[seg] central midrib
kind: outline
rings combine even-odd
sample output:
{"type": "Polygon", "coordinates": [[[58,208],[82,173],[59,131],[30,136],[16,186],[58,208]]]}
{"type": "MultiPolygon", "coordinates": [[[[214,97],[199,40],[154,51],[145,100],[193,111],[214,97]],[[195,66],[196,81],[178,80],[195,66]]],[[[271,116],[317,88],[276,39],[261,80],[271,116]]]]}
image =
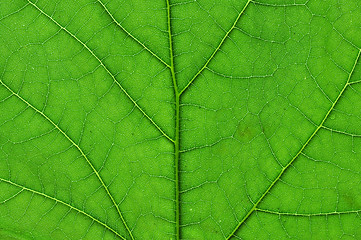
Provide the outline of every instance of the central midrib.
{"type": "Polygon", "coordinates": [[[187,84],[184,88],[179,91],[175,73],[173,43],[172,37],[171,18],[170,0],[166,0],[167,9],[168,34],[170,53],[170,60],[171,62],[170,67],[172,80],[174,89],[175,103],[175,138],[173,143],[174,145],[174,156],[175,154],[174,163],[175,187],[175,210],[176,236],[176,240],[181,240],[180,223],[180,211],[181,207],[180,198],[180,100],[181,96],[190,86],[194,81],[203,71],[214,57],[229,35],[235,27],[238,22],[240,18],[243,14],[251,1],[252,0],[248,0],[242,9],[242,10],[238,15],[232,26],[226,33],[219,44],[205,63],[201,68],[192,78],[187,84]]]}
{"type": "Polygon", "coordinates": [[[175,186],[175,208],[176,238],[178,240],[180,239],[180,175],[179,167],[180,155],[180,94],[178,90],[177,80],[176,79],[174,63],[173,44],[171,26],[171,13],[169,0],[167,0],[167,13],[169,41],[169,45],[171,65],[170,66],[172,80],[174,89],[175,103],[175,129],[174,150],[174,164],[175,186]]]}

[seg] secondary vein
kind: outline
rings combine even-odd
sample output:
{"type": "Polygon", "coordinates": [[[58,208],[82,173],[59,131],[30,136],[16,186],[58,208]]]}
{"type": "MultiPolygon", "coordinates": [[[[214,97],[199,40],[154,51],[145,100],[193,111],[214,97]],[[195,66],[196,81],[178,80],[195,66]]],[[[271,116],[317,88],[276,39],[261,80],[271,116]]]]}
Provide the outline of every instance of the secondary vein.
{"type": "Polygon", "coordinates": [[[133,240],[134,240],[134,238],[131,231],[126,223],[124,218],[120,210],[118,205],[115,201],[107,186],[105,184],[102,178],[99,173],[95,168],[91,161],[88,158],[84,152],[80,147],[80,146],[73,141],[68,134],[65,133],[57,124],[41,111],[35,107],[29,102],[22,97],[8,86],[0,79],[0,84],[4,86],[11,94],[15,96],[23,102],[37,113],[41,115],[43,117],[52,125],[71,143],[80,153],[97,177],[102,186],[106,192],[112,203],[113,204],[125,227],[132,239],[133,240]]]}
{"type": "Polygon", "coordinates": [[[226,33],[219,44],[211,55],[210,57],[202,67],[192,78],[184,88],[180,91],[180,95],[184,93],[195,80],[203,71],[211,61],[224,43],[227,38],[236,26],[239,20],[245,11],[251,1],[252,0],[248,0],[247,2],[240,13],[238,15],[232,26],[226,33]]]}
{"type": "Polygon", "coordinates": [[[116,78],[115,76],[103,62],[89,47],[72,33],[67,29],[46,13],[35,4],[30,1],[31,0],[27,0],[30,4],[57,25],[62,30],[63,30],[83,46],[99,63],[107,73],[112,78],[114,83],[116,83],[121,90],[127,97],[135,106],[156,128],[161,134],[169,140],[169,141],[174,142],[174,140],[168,135],[165,132],[139,105],[130,95],[126,90],[119,82],[116,78]]]}
{"type": "Polygon", "coordinates": [[[306,148],[313,138],[319,131],[323,126],[328,117],[333,110],[336,105],[347,88],[350,84],[350,81],[353,74],[355,70],[357,64],[360,58],[361,53],[361,49],[359,49],[357,56],[351,71],[350,72],[348,76],[348,78],[344,86],[326,114],[319,125],[301,148],[297,153],[286,166],[283,167],[281,171],[275,179],[266,190],[253,206],[251,209],[245,216],[238,224],[236,227],[229,235],[226,239],[229,240],[249,217],[254,211],[256,211],[258,206],[264,198],[270,191],[275,185],[278,181],[283,175],[286,171],[295,161],[303,151],[306,148]]]}
{"type": "Polygon", "coordinates": [[[106,12],[108,15],[119,28],[121,29],[130,37],[145,49],[152,55],[156,58],[167,67],[170,68],[172,67],[167,63],[155,53],[151,50],[143,43],[133,35],[120,24],[110,12],[106,6],[101,0],[97,0],[106,12]]]}
{"type": "Polygon", "coordinates": [[[353,214],[359,214],[361,211],[361,210],[340,211],[338,213],[337,211],[333,212],[329,212],[313,213],[294,213],[282,212],[272,211],[272,210],[256,208],[255,211],[267,213],[277,215],[291,216],[300,217],[312,217],[327,216],[334,215],[353,214]]]}
{"type": "Polygon", "coordinates": [[[44,197],[52,200],[56,202],[64,205],[86,216],[91,219],[91,220],[96,222],[112,232],[120,238],[124,240],[127,240],[116,231],[105,223],[101,221],[89,214],[75,207],[70,204],[56,198],[48,195],[46,194],[32,189],[16,183],[12,181],[6,179],[0,178],[0,181],[7,183],[16,187],[21,188],[21,192],[24,190],[30,192],[44,197]]]}

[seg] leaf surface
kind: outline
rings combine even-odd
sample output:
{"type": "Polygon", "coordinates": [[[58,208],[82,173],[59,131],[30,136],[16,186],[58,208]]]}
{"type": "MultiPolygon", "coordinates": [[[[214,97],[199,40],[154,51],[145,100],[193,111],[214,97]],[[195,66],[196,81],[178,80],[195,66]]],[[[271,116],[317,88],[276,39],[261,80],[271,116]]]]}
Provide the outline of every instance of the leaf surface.
{"type": "Polygon", "coordinates": [[[0,239],[268,239],[361,239],[361,233],[361,64],[361,6],[358,0],[241,0],[152,0],[77,0],[14,0],[0,2],[0,239]]]}

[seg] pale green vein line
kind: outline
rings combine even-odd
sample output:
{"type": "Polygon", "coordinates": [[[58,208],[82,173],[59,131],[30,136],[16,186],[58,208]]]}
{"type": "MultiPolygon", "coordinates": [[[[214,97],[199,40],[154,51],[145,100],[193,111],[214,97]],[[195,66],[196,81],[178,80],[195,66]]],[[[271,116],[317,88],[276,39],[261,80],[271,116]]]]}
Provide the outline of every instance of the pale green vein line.
{"type": "Polygon", "coordinates": [[[79,151],[93,171],[96,175],[102,186],[105,190],[112,203],[115,207],[124,225],[132,239],[134,239],[132,235],[131,231],[126,223],[124,218],[120,210],[113,197],[108,188],[105,184],[102,178],[99,173],[80,147],[80,146],[75,143],[63,130],[46,115],[41,111],[39,110],[30,103],[23,98],[9,87],[0,79],[0,84],[4,86],[11,93],[22,101],[28,106],[43,117],[50,123],[79,151]]]}
{"type": "Polygon", "coordinates": [[[334,129],[324,126],[321,127],[331,132],[335,132],[336,133],[341,134],[352,137],[359,138],[361,137],[361,135],[359,134],[354,134],[338,130],[334,129]]]}
{"type": "Polygon", "coordinates": [[[308,145],[321,128],[336,105],[347,88],[349,86],[350,80],[353,74],[357,64],[360,58],[361,53],[361,49],[359,49],[357,56],[352,69],[350,72],[346,83],[333,103],[323,119],[320,124],[315,130],[305,143],[297,153],[288,164],[284,167],[283,167],[281,171],[275,179],[266,190],[253,206],[250,210],[245,216],[237,225],[235,228],[229,235],[226,239],[229,240],[249,217],[257,208],[257,207],[264,198],[270,191],[282,176],[285,172],[295,161],[298,157],[308,145]]]}
{"type": "Polygon", "coordinates": [[[108,15],[119,28],[120,28],[130,37],[145,49],[152,55],[156,58],[167,67],[170,68],[172,67],[167,63],[155,53],[151,50],[143,43],[139,40],[127,30],[120,24],[110,12],[106,6],[102,1],[98,0],[97,0],[104,9],[108,15]]]}
{"type": "Polygon", "coordinates": [[[33,3],[29,0],[26,0],[45,16],[48,18],[57,25],[60,29],[65,31],[67,33],[82,45],[99,63],[111,77],[113,80],[124,93],[127,97],[136,107],[157,129],[157,130],[161,132],[162,135],[172,142],[174,142],[174,140],[161,129],[155,122],[138,104],[129,94],[117,80],[115,77],[108,68],[96,54],[83,42],[72,33],[64,27],[54,19],[46,13],[35,4],[33,3]]]}
{"type": "Polygon", "coordinates": [[[306,2],[305,4],[299,3],[283,4],[271,4],[267,3],[259,2],[252,0],[251,1],[252,3],[263,6],[272,7],[287,7],[302,6],[306,6],[307,4],[306,2]]]}
{"type": "Polygon", "coordinates": [[[1,17],[0,20],[1,21],[2,21],[7,18],[13,16],[13,15],[18,13],[22,10],[26,8],[28,4],[26,4],[17,10],[13,12],[11,12],[11,13],[1,17]]]}
{"type": "Polygon", "coordinates": [[[9,197],[7,197],[7,199],[1,201],[0,204],[0,205],[3,204],[4,204],[10,201],[15,198],[24,191],[24,189],[20,189],[18,192],[9,197]]]}
{"type": "Polygon", "coordinates": [[[175,158],[174,163],[175,169],[174,167],[175,175],[175,206],[176,212],[175,216],[176,230],[176,240],[181,239],[180,224],[180,171],[179,167],[180,163],[179,164],[180,158],[180,95],[178,91],[178,87],[175,73],[174,62],[173,44],[171,26],[171,13],[170,0],[166,0],[167,6],[167,13],[169,41],[170,54],[171,60],[171,69],[170,67],[173,82],[175,98],[176,102],[175,109],[175,114],[176,116],[175,121],[175,125],[176,130],[175,135],[174,150],[175,158]]]}
{"type": "Polygon", "coordinates": [[[294,213],[280,212],[263,209],[256,208],[255,211],[261,212],[278,215],[292,216],[303,217],[311,217],[336,215],[349,214],[359,214],[361,211],[361,210],[356,210],[335,212],[319,213],[294,213]]]}
{"type": "Polygon", "coordinates": [[[42,196],[48,199],[50,199],[56,202],[66,206],[73,210],[74,210],[84,215],[89,218],[93,221],[101,225],[112,232],[120,238],[124,240],[126,240],[127,239],[120,235],[120,234],[105,223],[101,221],[87,213],[69,204],[54,197],[50,196],[46,194],[29,188],[22,185],[16,183],[12,181],[1,178],[0,177],[0,181],[4,182],[17,187],[23,190],[28,191],[35,194],[42,196]]]}
{"type": "Polygon", "coordinates": [[[173,44],[171,26],[171,20],[170,5],[169,1],[171,0],[166,0],[167,4],[167,12],[168,30],[169,46],[171,61],[171,72],[173,84],[174,88],[175,96],[179,96],[178,89],[175,73],[174,62],[174,57],[173,44]]]}
{"type": "Polygon", "coordinates": [[[245,11],[251,1],[252,0],[248,0],[247,2],[240,13],[238,15],[232,26],[226,33],[217,47],[203,66],[193,77],[184,88],[180,91],[180,95],[185,92],[185,91],[195,80],[203,71],[211,61],[224,43],[227,38],[230,34],[235,28],[239,20],[245,11]]]}
{"type": "Polygon", "coordinates": [[[361,83],[361,80],[359,80],[355,81],[348,84],[351,85],[361,83]]]}

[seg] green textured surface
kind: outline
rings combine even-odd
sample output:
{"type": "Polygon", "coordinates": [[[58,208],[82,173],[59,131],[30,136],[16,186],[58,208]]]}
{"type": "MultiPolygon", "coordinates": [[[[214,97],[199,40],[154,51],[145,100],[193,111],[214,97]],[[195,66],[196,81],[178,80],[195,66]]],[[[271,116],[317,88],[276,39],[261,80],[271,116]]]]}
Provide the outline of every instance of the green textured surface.
{"type": "Polygon", "coordinates": [[[361,1],[354,0],[173,0],[0,0],[0,239],[137,239],[321,239],[361,239],[361,1]]]}

